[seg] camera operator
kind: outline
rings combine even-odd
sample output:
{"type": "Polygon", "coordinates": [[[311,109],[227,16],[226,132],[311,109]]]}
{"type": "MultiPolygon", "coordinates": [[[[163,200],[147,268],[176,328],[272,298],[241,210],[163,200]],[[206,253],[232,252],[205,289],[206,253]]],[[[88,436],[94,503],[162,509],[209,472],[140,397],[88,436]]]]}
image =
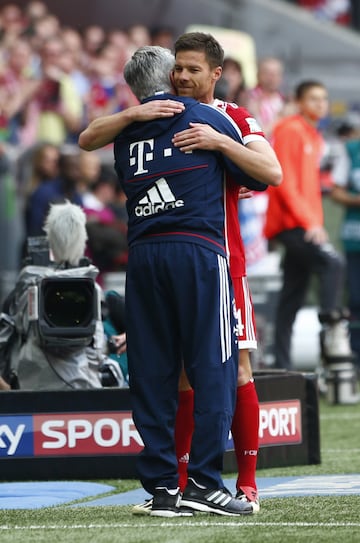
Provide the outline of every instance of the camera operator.
{"type": "Polygon", "coordinates": [[[10,385],[1,377],[0,378],[0,391],[7,391],[11,389],[10,385]]]}
{"type": "Polygon", "coordinates": [[[125,353],[127,348],[126,345],[126,334],[124,331],[124,333],[117,335],[115,335],[110,338],[108,343],[110,343],[111,341],[112,348],[109,347],[109,351],[111,354],[115,354],[120,355],[125,353]]]}
{"type": "MultiPolygon", "coordinates": [[[[108,356],[107,363],[111,363],[115,364],[115,368],[110,366],[109,370],[115,369],[119,385],[123,388],[128,388],[128,363],[126,349],[126,334],[125,311],[125,301],[123,296],[114,290],[110,290],[105,293],[104,299],[105,313],[103,320],[104,331],[106,339],[108,356]]],[[[113,379],[109,379],[104,372],[102,379],[104,386],[114,386],[113,379]]]]}
{"type": "MultiPolygon", "coordinates": [[[[96,281],[99,270],[83,257],[87,238],[85,212],[78,206],[67,202],[63,204],[52,204],[45,223],[46,237],[28,238],[28,256],[17,280],[16,285],[4,304],[0,324],[0,374],[11,387],[31,390],[68,389],[89,389],[105,387],[128,387],[127,382],[119,363],[110,358],[121,354],[125,347],[122,329],[113,328],[110,335],[105,334],[103,316],[103,293],[96,281]],[[116,351],[116,355],[111,355],[110,350],[116,351]]],[[[112,304],[112,319],[123,327],[123,301],[116,300],[117,304],[112,304]]]]}
{"type": "Polygon", "coordinates": [[[104,336],[100,309],[101,291],[95,281],[98,271],[96,267],[83,260],[86,241],[85,214],[79,206],[67,203],[52,205],[45,224],[46,237],[28,238],[28,256],[18,278],[14,289],[4,303],[1,334],[5,341],[0,343],[1,353],[6,352],[2,365],[6,365],[1,374],[7,382],[6,373],[17,377],[18,388],[35,390],[48,389],[68,389],[101,388],[99,367],[103,360],[104,336]]]}

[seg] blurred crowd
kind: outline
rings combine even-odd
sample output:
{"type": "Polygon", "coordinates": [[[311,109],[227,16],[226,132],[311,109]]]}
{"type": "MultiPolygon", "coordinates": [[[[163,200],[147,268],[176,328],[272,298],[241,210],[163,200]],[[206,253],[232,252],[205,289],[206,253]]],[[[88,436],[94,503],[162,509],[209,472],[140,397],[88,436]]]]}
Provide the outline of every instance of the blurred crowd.
{"type": "MultiPolygon", "coordinates": [[[[135,50],[144,45],[159,45],[172,49],[177,36],[170,27],[148,28],[140,23],[124,29],[106,30],[95,23],[80,29],[64,25],[43,0],[31,0],[22,8],[10,1],[0,9],[0,255],[0,300],[4,297],[12,286],[25,255],[29,237],[44,235],[43,225],[51,203],[67,200],[80,205],[86,213],[88,237],[87,255],[100,270],[99,283],[103,285],[110,272],[125,272],[127,265],[127,215],[125,197],[114,173],[112,146],[91,153],[80,150],[78,143],[79,133],[95,118],[120,111],[138,102],[125,82],[123,72],[125,64],[135,50]],[[11,279],[6,283],[8,270],[11,279]]],[[[348,263],[353,313],[357,324],[360,320],[360,300],[357,291],[357,280],[360,264],[359,168],[360,122],[355,114],[332,122],[326,118],[322,128],[327,143],[321,166],[321,177],[324,198],[332,197],[345,211],[345,220],[336,236],[344,242],[343,247],[348,263]]],[[[216,87],[216,97],[246,107],[259,123],[268,139],[272,143],[273,128],[280,119],[295,112],[294,98],[286,91],[284,65],[281,59],[273,57],[258,58],[256,84],[250,87],[245,78],[245,71],[238,57],[226,56],[222,76],[216,87]]],[[[266,191],[239,201],[239,215],[249,274],[279,273],[280,254],[269,245],[263,233],[268,207],[268,195],[266,191]]],[[[350,24],[350,1],[297,1],[299,5],[314,12],[317,17],[327,18],[342,24],[350,24]]]]}
{"type": "Polygon", "coordinates": [[[297,4],[312,13],[317,19],[334,22],[334,23],[346,26],[352,26],[359,29],[359,5],[358,0],[288,0],[291,2],[297,4]]]}
{"type": "MultiPolygon", "coordinates": [[[[78,135],[94,118],[120,111],[138,102],[124,81],[122,68],[135,49],[143,45],[156,44],[172,49],[175,37],[171,28],[162,27],[151,29],[139,24],[124,30],[115,29],[108,31],[97,25],[87,26],[80,31],[66,26],[49,10],[45,2],[35,0],[29,2],[23,10],[14,3],[7,3],[0,12],[0,139],[7,154],[16,158],[16,191],[20,199],[20,213],[23,217],[22,250],[28,236],[43,235],[42,227],[50,202],[65,197],[84,206],[89,217],[89,252],[101,271],[116,271],[126,269],[126,214],[123,195],[112,173],[112,154],[105,155],[80,152],[77,146],[78,135]],[[113,224],[120,235],[112,235],[113,224]],[[111,243],[109,251],[104,255],[104,247],[111,243]]],[[[252,90],[247,87],[241,64],[235,58],[227,58],[217,96],[247,107],[259,120],[268,135],[285,102],[281,89],[283,77],[283,65],[278,59],[269,58],[260,62],[258,86],[252,90]]],[[[257,259],[260,248],[250,247],[257,259]]],[[[247,230],[249,235],[252,227],[249,222],[247,230]]],[[[256,208],[260,205],[260,196],[256,202],[256,208]]]]}
{"type": "Polygon", "coordinates": [[[142,25],[135,25],[124,31],[118,29],[106,32],[102,27],[95,25],[87,26],[80,31],[74,28],[63,26],[57,17],[48,10],[45,2],[35,0],[29,2],[23,10],[14,3],[7,4],[0,10],[0,110],[1,140],[24,147],[32,145],[40,140],[46,140],[55,144],[76,143],[79,132],[95,117],[121,110],[137,102],[123,79],[123,66],[134,50],[143,45],[154,43],[172,47],[171,31],[163,28],[151,31],[142,25]]]}
{"type": "MultiPolygon", "coordinates": [[[[173,48],[175,37],[172,28],[162,27],[150,29],[140,23],[125,29],[106,30],[95,24],[79,29],[63,25],[42,0],[31,0],[23,9],[14,3],[5,4],[0,11],[0,170],[13,173],[14,185],[10,191],[4,183],[0,188],[0,197],[7,202],[7,213],[0,217],[0,230],[4,232],[3,222],[7,220],[13,207],[21,218],[17,226],[20,243],[18,263],[25,254],[27,237],[45,234],[42,228],[50,203],[65,198],[84,207],[88,218],[89,254],[102,273],[126,270],[127,254],[126,242],[127,222],[125,199],[114,175],[112,150],[88,153],[81,151],[77,144],[79,134],[94,118],[118,112],[138,102],[124,81],[123,69],[126,62],[138,47],[150,44],[173,48]],[[15,205],[11,206],[11,194],[16,199],[15,205]]],[[[243,67],[237,58],[227,57],[224,64],[223,75],[216,89],[217,97],[246,107],[259,122],[270,141],[274,124],[282,117],[293,111],[292,97],[284,95],[284,65],[280,59],[271,57],[258,59],[256,86],[250,88],[245,80],[243,67]]],[[[254,269],[268,253],[267,243],[262,233],[267,206],[267,192],[239,202],[239,211],[249,270],[254,269]]],[[[334,164],[334,143],[332,134],[328,154],[334,164]]],[[[7,252],[3,250],[0,235],[0,248],[6,261],[7,252]]],[[[14,236],[14,229],[10,224],[10,235],[14,236]]],[[[11,254],[17,244],[11,243],[11,254]]]]}
{"type": "Polygon", "coordinates": [[[26,250],[26,241],[29,236],[45,235],[42,228],[50,203],[65,198],[84,207],[88,217],[89,255],[102,272],[125,270],[127,257],[126,244],[127,219],[123,195],[118,186],[112,167],[112,153],[81,153],[77,143],[79,134],[93,118],[117,112],[138,102],[123,79],[123,66],[138,47],[148,44],[156,44],[171,48],[173,43],[172,30],[164,27],[151,29],[139,24],[123,30],[117,29],[107,31],[99,25],[89,25],[80,30],[64,25],[54,13],[50,12],[46,2],[35,0],[27,3],[23,9],[14,3],[5,4],[0,11],[0,166],[2,174],[11,173],[11,179],[3,176],[0,188],[0,196],[6,208],[0,215],[0,249],[4,258],[1,269],[17,269],[26,250]]]}

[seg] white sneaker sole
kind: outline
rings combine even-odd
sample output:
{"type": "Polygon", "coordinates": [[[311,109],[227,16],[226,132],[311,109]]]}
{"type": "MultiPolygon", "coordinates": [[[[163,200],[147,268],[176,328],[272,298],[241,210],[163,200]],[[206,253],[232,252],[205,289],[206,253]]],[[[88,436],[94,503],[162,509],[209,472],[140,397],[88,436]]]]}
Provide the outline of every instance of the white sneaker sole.
{"type": "Polygon", "coordinates": [[[181,513],[168,510],[154,510],[156,511],[151,510],[150,512],[150,516],[160,517],[171,518],[177,517],[181,516],[181,513]]]}

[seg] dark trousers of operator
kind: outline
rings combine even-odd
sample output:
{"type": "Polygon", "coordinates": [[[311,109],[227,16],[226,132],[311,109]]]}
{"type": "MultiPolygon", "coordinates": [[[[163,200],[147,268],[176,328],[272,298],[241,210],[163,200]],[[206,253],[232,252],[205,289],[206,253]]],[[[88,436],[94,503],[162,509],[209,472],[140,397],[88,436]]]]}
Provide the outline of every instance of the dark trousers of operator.
{"type": "Polygon", "coordinates": [[[347,271],[348,291],[348,305],[350,312],[350,334],[352,351],[356,354],[356,363],[360,369],[360,290],[359,286],[360,268],[360,252],[346,252],[347,271]]]}
{"type": "Polygon", "coordinates": [[[200,484],[212,489],[222,488],[224,484],[221,477],[223,455],[230,428],[235,402],[237,370],[237,348],[233,325],[232,290],[226,258],[206,248],[192,243],[162,241],[153,243],[149,242],[130,248],[126,284],[127,334],[127,349],[129,369],[129,380],[134,421],[144,443],[144,449],[139,455],[137,465],[139,477],[144,488],[152,495],[156,487],[178,488],[178,466],[175,451],[174,433],[180,371],[183,363],[189,380],[194,390],[194,430],[187,473],[200,484]]]}
{"type": "Polygon", "coordinates": [[[319,312],[326,313],[342,306],[343,285],[345,268],[344,259],[334,248],[330,243],[319,245],[304,240],[305,231],[301,227],[281,232],[276,238],[284,247],[283,268],[283,282],[279,297],[275,320],[275,367],[281,369],[291,369],[291,360],[290,356],[292,329],[297,312],[304,304],[310,280],[313,275],[318,276],[319,290],[319,312]]]}

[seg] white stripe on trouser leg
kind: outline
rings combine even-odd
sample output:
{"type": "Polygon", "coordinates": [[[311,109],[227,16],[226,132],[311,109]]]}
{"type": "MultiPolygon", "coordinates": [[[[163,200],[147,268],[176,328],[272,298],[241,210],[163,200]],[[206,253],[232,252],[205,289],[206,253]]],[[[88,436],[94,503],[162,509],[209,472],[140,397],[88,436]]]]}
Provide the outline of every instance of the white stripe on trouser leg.
{"type": "Polygon", "coordinates": [[[227,259],[218,254],[218,260],[220,283],[220,336],[222,356],[222,361],[223,363],[229,359],[232,353],[232,343],[231,316],[232,305],[231,301],[228,271],[227,259]]]}
{"type": "Polygon", "coordinates": [[[250,341],[256,341],[256,337],[252,315],[252,305],[250,291],[248,282],[247,277],[242,277],[242,284],[244,296],[244,302],[246,314],[246,339],[250,341]]]}

